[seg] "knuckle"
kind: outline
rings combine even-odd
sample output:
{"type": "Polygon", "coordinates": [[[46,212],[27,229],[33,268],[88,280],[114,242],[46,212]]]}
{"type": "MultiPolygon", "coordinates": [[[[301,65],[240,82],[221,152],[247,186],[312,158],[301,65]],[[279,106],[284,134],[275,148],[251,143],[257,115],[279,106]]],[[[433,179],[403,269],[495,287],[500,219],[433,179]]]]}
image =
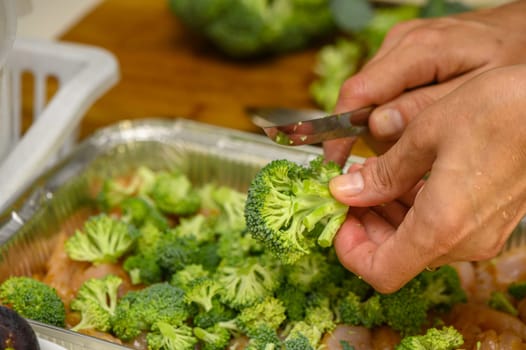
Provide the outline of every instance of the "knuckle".
{"type": "Polygon", "coordinates": [[[391,166],[386,160],[385,157],[379,157],[376,162],[375,171],[371,173],[371,180],[374,187],[380,193],[389,190],[393,188],[395,183],[394,179],[394,175],[395,175],[391,166]]]}
{"type": "Polygon", "coordinates": [[[367,86],[366,82],[367,80],[363,75],[359,73],[348,79],[342,84],[340,91],[340,99],[344,100],[349,99],[363,99],[368,97],[367,86]]]}
{"type": "Polygon", "coordinates": [[[444,40],[444,30],[438,27],[422,26],[408,32],[401,40],[401,45],[406,46],[411,46],[418,45],[434,47],[440,47],[444,40]]]}

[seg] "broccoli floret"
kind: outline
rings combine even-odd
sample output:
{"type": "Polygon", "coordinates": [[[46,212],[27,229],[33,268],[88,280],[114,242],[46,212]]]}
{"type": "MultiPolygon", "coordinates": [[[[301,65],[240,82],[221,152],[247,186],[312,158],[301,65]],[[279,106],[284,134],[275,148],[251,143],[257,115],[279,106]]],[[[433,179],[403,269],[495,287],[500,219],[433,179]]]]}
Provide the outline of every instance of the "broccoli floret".
{"type": "Polygon", "coordinates": [[[218,240],[217,253],[222,259],[230,264],[235,264],[245,259],[249,256],[258,254],[262,252],[263,248],[261,243],[252,237],[252,235],[241,231],[233,231],[229,233],[221,235],[218,240]]]}
{"type": "Polygon", "coordinates": [[[156,176],[153,170],[146,167],[139,167],[128,177],[113,178],[105,180],[97,198],[99,205],[103,210],[107,211],[118,206],[127,198],[139,195],[145,195],[150,189],[156,176]]]}
{"type": "Polygon", "coordinates": [[[518,316],[518,311],[508,296],[504,292],[498,291],[493,291],[490,295],[488,302],[488,306],[496,310],[504,312],[514,316],[518,316]]]}
{"type": "Polygon", "coordinates": [[[221,299],[224,303],[236,308],[249,305],[268,296],[276,290],[279,286],[278,276],[275,271],[259,263],[257,257],[249,257],[243,262],[237,265],[220,265],[216,273],[216,277],[219,283],[222,287],[221,292],[221,299]]]}
{"type": "Polygon", "coordinates": [[[194,316],[193,321],[194,325],[198,327],[206,329],[211,327],[218,323],[222,322],[226,322],[235,318],[237,312],[215,299],[212,302],[212,308],[208,311],[201,310],[194,316]]]}
{"type": "Polygon", "coordinates": [[[152,332],[148,333],[146,337],[148,349],[153,350],[194,350],[197,340],[194,336],[190,327],[186,325],[175,326],[169,323],[161,321],[157,321],[152,328],[152,332]]]}
{"type": "Polygon", "coordinates": [[[132,197],[124,199],[120,204],[122,212],[122,220],[132,224],[137,227],[141,227],[147,223],[149,223],[158,228],[163,230],[168,228],[168,221],[158,209],[149,203],[146,199],[139,197],[132,197]]]}
{"type": "Polygon", "coordinates": [[[169,276],[188,265],[198,263],[200,259],[200,250],[197,241],[192,237],[178,237],[168,231],[167,233],[163,235],[161,243],[157,247],[155,255],[157,256],[157,260],[164,273],[169,276]]]}
{"type": "Polygon", "coordinates": [[[303,321],[299,321],[294,323],[284,341],[285,349],[313,349],[317,349],[323,335],[323,333],[315,326],[309,324],[303,321]],[[300,347],[300,345],[305,345],[308,344],[308,346],[300,347]]]}
{"type": "Polygon", "coordinates": [[[433,328],[429,328],[424,335],[416,335],[404,337],[401,341],[395,348],[397,350],[450,350],[457,349],[464,344],[463,335],[453,327],[449,327],[444,327],[441,329],[433,328]]]}
{"type": "Polygon", "coordinates": [[[162,270],[157,261],[157,257],[152,255],[138,254],[127,257],[123,264],[124,270],[128,272],[131,282],[135,285],[140,284],[144,284],[149,285],[163,281],[163,275],[162,270]]]}
{"type": "Polygon", "coordinates": [[[138,291],[131,291],[126,294],[118,301],[113,320],[113,332],[116,336],[125,341],[129,341],[136,337],[143,331],[150,331],[155,323],[160,322],[164,322],[175,325],[183,323],[191,315],[191,310],[184,299],[184,294],[183,290],[167,283],[157,283],[138,291]]]}
{"type": "Polygon", "coordinates": [[[184,216],[196,213],[200,207],[200,197],[198,192],[193,186],[187,176],[180,172],[175,171],[170,173],[166,172],[159,172],[156,177],[155,181],[149,194],[157,207],[162,211],[166,213],[184,216]]]}
{"type": "Polygon", "coordinates": [[[210,275],[209,271],[205,270],[201,265],[193,265],[189,265],[183,269],[175,273],[172,279],[172,283],[185,291],[185,300],[190,303],[195,303],[202,307],[206,312],[211,310],[213,306],[213,299],[218,296],[221,285],[214,279],[210,275]]]}
{"type": "Polygon", "coordinates": [[[306,293],[300,290],[289,284],[285,284],[280,287],[276,292],[276,297],[282,302],[285,307],[286,314],[288,320],[293,321],[298,321],[302,320],[305,316],[305,312],[307,304],[307,297],[306,293]]]}
{"type": "Polygon", "coordinates": [[[64,327],[66,314],[64,305],[54,288],[42,282],[30,277],[22,276],[17,277],[11,277],[4,281],[0,286],[0,304],[4,305],[14,310],[23,317],[58,327],[64,327]]]}
{"type": "Polygon", "coordinates": [[[429,304],[423,293],[422,285],[419,279],[413,279],[395,293],[389,294],[380,294],[380,303],[384,313],[386,324],[395,330],[400,332],[404,336],[418,334],[427,317],[427,313],[429,309],[429,304]]]}
{"type": "Polygon", "coordinates": [[[283,343],[284,350],[312,350],[316,349],[312,346],[307,337],[300,333],[295,333],[293,337],[290,337],[286,339],[283,343]]]}
{"type": "Polygon", "coordinates": [[[450,310],[452,306],[458,303],[462,303],[467,301],[467,295],[462,287],[460,279],[456,270],[452,266],[446,265],[434,271],[424,271],[417,277],[420,281],[424,290],[423,293],[429,304],[428,307],[439,311],[446,311],[450,310]]]}
{"type": "Polygon", "coordinates": [[[520,281],[516,282],[512,282],[510,285],[509,283],[507,290],[509,294],[517,300],[522,300],[525,296],[526,298],[526,281],[520,281]]]}
{"type": "Polygon", "coordinates": [[[179,224],[173,229],[173,233],[175,236],[184,238],[188,237],[192,237],[200,244],[206,242],[211,242],[215,240],[215,230],[214,232],[215,218],[213,217],[207,217],[201,214],[197,214],[192,216],[180,219],[179,224]]]}
{"type": "Polygon", "coordinates": [[[348,292],[346,296],[339,301],[338,308],[339,315],[343,323],[353,325],[362,325],[369,328],[383,324],[385,320],[383,314],[383,312],[380,301],[380,296],[376,294],[362,301],[362,299],[356,294],[352,292],[348,292]]]}
{"type": "Polygon", "coordinates": [[[164,239],[166,232],[165,230],[162,230],[150,222],[146,222],[139,230],[137,240],[133,252],[136,254],[148,256],[156,256],[158,247],[163,244],[162,242],[164,239]]]}
{"type": "Polygon", "coordinates": [[[92,328],[104,332],[111,330],[111,318],[114,316],[117,303],[117,295],[118,289],[122,282],[122,279],[114,275],[108,275],[102,278],[92,278],[85,281],[79,289],[76,296],[70,303],[70,309],[81,312],[81,320],[76,326],[71,329],[75,330],[88,329],[92,328]]]}
{"type": "Polygon", "coordinates": [[[311,306],[306,309],[306,316],[304,320],[308,324],[316,327],[322,334],[328,332],[332,331],[336,326],[335,320],[335,316],[333,312],[330,307],[330,299],[324,299],[317,305],[311,306]]]}
{"type": "Polygon", "coordinates": [[[348,207],[333,198],[328,187],[329,175],[334,175],[337,165],[332,162],[326,164],[319,158],[311,162],[309,167],[304,167],[285,159],[271,161],[260,170],[250,185],[245,210],[245,216],[248,230],[252,233],[255,238],[261,241],[282,261],[286,263],[292,263],[296,261],[302,256],[309,253],[314,246],[328,247],[332,245],[333,238],[345,219],[348,207]]]}
{"type": "Polygon", "coordinates": [[[249,350],[280,350],[282,347],[282,342],[277,333],[275,329],[261,323],[256,329],[251,330],[248,334],[249,339],[249,343],[246,349],[249,350]]]}
{"type": "Polygon", "coordinates": [[[261,326],[265,326],[271,329],[276,330],[286,320],[285,308],[279,299],[272,297],[266,297],[265,299],[252,305],[242,309],[236,319],[237,326],[244,332],[248,334],[256,331],[261,326]]]}
{"type": "Polygon", "coordinates": [[[226,349],[231,337],[229,331],[217,325],[204,329],[196,326],[193,330],[195,336],[201,341],[202,345],[201,349],[206,350],[221,350],[226,349]]]}
{"type": "Polygon", "coordinates": [[[246,226],[244,211],[246,199],[246,194],[229,187],[224,186],[220,186],[212,192],[212,197],[216,202],[221,210],[215,226],[216,233],[225,234],[229,234],[232,232],[245,230],[246,226]]]}
{"type": "Polygon", "coordinates": [[[325,256],[319,252],[312,252],[311,254],[305,255],[293,264],[285,266],[285,273],[288,282],[293,286],[304,292],[307,292],[312,290],[326,282],[330,279],[330,267],[325,256]]]}
{"type": "Polygon", "coordinates": [[[136,239],[137,234],[133,227],[119,220],[112,218],[104,213],[91,217],[85,222],[81,230],[77,230],[74,235],[68,238],[65,243],[65,250],[69,257],[74,260],[91,262],[95,264],[104,263],[114,263],[123,255],[131,249],[136,239]]]}

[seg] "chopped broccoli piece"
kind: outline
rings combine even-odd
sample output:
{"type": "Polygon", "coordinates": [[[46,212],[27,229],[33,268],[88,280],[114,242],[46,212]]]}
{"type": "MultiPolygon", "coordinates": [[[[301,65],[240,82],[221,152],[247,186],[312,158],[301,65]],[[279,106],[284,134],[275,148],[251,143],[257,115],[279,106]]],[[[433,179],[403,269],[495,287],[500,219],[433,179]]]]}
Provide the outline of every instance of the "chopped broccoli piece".
{"type": "Polygon", "coordinates": [[[215,240],[215,230],[214,232],[215,218],[213,217],[208,217],[201,214],[197,214],[192,216],[180,219],[179,224],[173,229],[173,233],[175,236],[184,238],[188,237],[192,237],[200,244],[206,242],[211,242],[215,240]]]}
{"type": "Polygon", "coordinates": [[[200,207],[200,197],[198,192],[193,186],[187,176],[180,172],[175,171],[170,173],[164,172],[159,172],[156,177],[153,185],[149,194],[157,207],[162,211],[166,213],[184,216],[196,213],[200,207]]]}
{"type": "Polygon", "coordinates": [[[216,223],[215,230],[221,234],[229,234],[232,232],[245,230],[246,226],[244,215],[244,211],[246,199],[246,194],[229,187],[221,186],[212,191],[212,197],[216,202],[220,209],[220,213],[216,223]]]}
{"type": "Polygon", "coordinates": [[[395,348],[395,350],[449,350],[458,349],[464,342],[462,334],[455,329],[454,327],[450,326],[441,328],[443,329],[429,328],[424,335],[415,335],[404,337],[401,341],[395,348]]]}
{"type": "Polygon", "coordinates": [[[311,162],[309,167],[304,167],[285,159],[272,161],[260,170],[250,185],[245,210],[245,216],[248,229],[256,239],[262,241],[283,263],[295,263],[302,255],[309,254],[313,246],[328,247],[332,245],[333,238],[345,219],[348,207],[334,199],[329,190],[328,184],[330,177],[341,171],[337,165],[332,162],[325,164],[320,157],[311,162]]]}
{"type": "Polygon", "coordinates": [[[285,266],[285,274],[288,282],[293,286],[304,292],[310,291],[326,282],[330,279],[330,267],[325,256],[320,252],[312,252],[311,254],[305,255],[293,264],[285,266]]]}
{"type": "Polygon", "coordinates": [[[363,301],[358,295],[352,292],[349,292],[338,304],[338,309],[339,315],[343,323],[354,325],[362,325],[369,328],[383,324],[385,320],[380,301],[380,296],[377,294],[370,297],[363,301]]]}
{"type": "Polygon", "coordinates": [[[218,296],[221,285],[214,279],[210,275],[209,271],[205,270],[201,265],[197,265],[189,265],[174,274],[171,283],[179,287],[185,291],[185,299],[190,303],[196,303],[207,312],[211,310],[213,306],[213,299],[218,296]]]}
{"type": "Polygon", "coordinates": [[[307,297],[306,293],[300,290],[289,284],[285,284],[280,287],[276,292],[276,297],[283,303],[288,320],[293,321],[300,321],[305,317],[305,313],[307,304],[307,297]]]}
{"type": "Polygon", "coordinates": [[[289,333],[286,337],[284,343],[286,349],[314,349],[318,349],[323,333],[315,326],[303,321],[299,321],[294,323],[291,328],[289,333]],[[304,345],[306,344],[310,345],[303,348],[298,346],[304,345]]]}
{"type": "Polygon", "coordinates": [[[124,270],[128,272],[131,282],[135,285],[140,284],[144,284],[149,285],[163,281],[163,275],[162,270],[157,261],[157,257],[152,255],[138,254],[136,255],[132,255],[127,257],[123,264],[124,270]]]}
{"type": "Polygon", "coordinates": [[[226,349],[231,337],[229,331],[217,325],[204,329],[196,326],[193,330],[195,336],[201,341],[202,345],[201,349],[206,350],[221,350],[226,349]]]}
{"type": "Polygon", "coordinates": [[[5,280],[0,286],[0,304],[7,306],[15,311],[23,317],[58,327],[64,327],[66,315],[65,308],[63,302],[58,295],[55,289],[40,281],[26,276],[20,276],[18,277],[11,277],[5,280]]]}
{"type": "Polygon", "coordinates": [[[429,303],[428,308],[442,311],[446,311],[450,310],[452,306],[458,303],[462,303],[467,301],[467,296],[462,287],[460,279],[456,270],[452,266],[446,265],[434,271],[423,271],[417,278],[421,281],[424,292],[424,296],[429,303]]]}
{"type": "Polygon", "coordinates": [[[496,310],[504,312],[514,316],[518,316],[518,311],[508,296],[504,292],[498,291],[493,291],[490,295],[488,302],[488,306],[496,310]]]}
{"type": "Polygon", "coordinates": [[[169,323],[162,321],[157,321],[152,328],[152,332],[149,332],[146,337],[148,349],[153,350],[194,350],[197,340],[194,336],[190,327],[186,325],[175,326],[169,323]]]}
{"type": "Polygon", "coordinates": [[[285,340],[283,344],[284,348],[284,350],[312,350],[316,349],[312,346],[307,337],[300,333],[296,333],[293,337],[290,337],[285,340]]]}
{"type": "Polygon", "coordinates": [[[249,350],[278,350],[282,348],[282,342],[278,335],[276,330],[264,324],[261,324],[256,328],[252,330],[248,333],[249,339],[249,343],[246,349],[249,350]]]}
{"type": "Polygon", "coordinates": [[[184,292],[179,288],[166,283],[157,283],[137,291],[130,291],[121,298],[118,301],[113,320],[113,332],[116,336],[125,341],[129,341],[135,338],[143,331],[150,331],[155,323],[162,322],[175,325],[183,323],[191,315],[191,310],[184,299],[184,292]]]}
{"type": "Polygon", "coordinates": [[[136,239],[137,234],[133,227],[119,220],[112,218],[104,213],[91,217],[85,222],[81,230],[77,230],[74,235],[68,238],[65,243],[65,250],[69,257],[74,260],[91,262],[95,264],[104,263],[115,263],[117,260],[131,249],[136,239]]]}
{"type": "Polygon", "coordinates": [[[218,239],[217,253],[222,259],[230,264],[235,264],[245,259],[249,256],[256,255],[263,250],[262,244],[257,240],[252,237],[252,235],[244,231],[233,231],[227,234],[222,234],[218,239]]]}
{"type": "Polygon", "coordinates": [[[192,237],[178,237],[168,231],[163,237],[162,243],[157,246],[156,252],[157,260],[164,273],[169,276],[188,265],[198,263],[200,250],[196,240],[192,237]]]}
{"type": "Polygon", "coordinates": [[[81,312],[81,321],[71,329],[75,330],[88,329],[92,328],[104,332],[111,330],[111,318],[114,316],[117,303],[117,295],[118,289],[122,282],[122,279],[114,275],[108,275],[102,278],[92,278],[85,281],[79,289],[76,296],[70,303],[70,309],[81,312]]]}
{"type": "Polygon", "coordinates": [[[145,198],[137,197],[131,197],[123,200],[120,204],[122,211],[122,220],[132,224],[137,227],[141,227],[147,223],[150,223],[159,229],[163,230],[168,228],[168,221],[158,209],[149,203],[145,198]]]}
{"type": "Polygon", "coordinates": [[[253,332],[261,326],[265,326],[276,331],[286,318],[285,312],[285,308],[279,299],[269,296],[261,301],[242,309],[236,319],[236,323],[241,330],[246,333],[249,334],[253,332]]]}
{"type": "Polygon", "coordinates": [[[235,311],[221,303],[220,301],[214,299],[212,302],[212,308],[208,311],[202,310],[195,315],[193,319],[193,322],[195,326],[206,329],[211,327],[218,323],[222,322],[226,322],[230,320],[234,319],[237,313],[235,311]]]}
{"type": "Polygon", "coordinates": [[[222,288],[220,293],[221,299],[224,303],[236,308],[247,306],[269,295],[275,291],[279,285],[278,277],[274,270],[262,265],[256,257],[250,257],[238,265],[220,265],[216,273],[216,277],[222,288]]]}

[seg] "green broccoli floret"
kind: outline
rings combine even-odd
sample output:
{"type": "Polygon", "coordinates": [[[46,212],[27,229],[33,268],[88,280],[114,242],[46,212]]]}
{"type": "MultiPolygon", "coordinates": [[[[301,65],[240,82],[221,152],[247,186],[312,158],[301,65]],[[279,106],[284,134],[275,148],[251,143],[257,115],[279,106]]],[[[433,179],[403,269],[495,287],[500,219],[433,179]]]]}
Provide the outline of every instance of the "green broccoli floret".
{"type": "Polygon", "coordinates": [[[230,187],[221,186],[212,191],[212,197],[216,202],[220,209],[220,213],[216,223],[215,230],[219,233],[224,234],[228,234],[234,231],[242,231],[246,229],[246,224],[244,215],[244,211],[247,195],[230,187]]]}
{"type": "Polygon", "coordinates": [[[71,329],[75,330],[88,329],[92,328],[104,332],[111,330],[111,318],[114,316],[117,303],[117,295],[118,289],[122,282],[122,279],[114,275],[108,275],[102,278],[92,278],[85,281],[79,289],[76,296],[70,303],[70,309],[81,312],[81,321],[71,329]]]}
{"type": "Polygon", "coordinates": [[[285,312],[285,308],[279,299],[269,296],[262,300],[242,309],[236,319],[236,326],[244,332],[248,334],[256,331],[261,326],[265,326],[276,331],[286,318],[285,312]]]}
{"type": "Polygon", "coordinates": [[[404,337],[401,341],[395,348],[395,350],[450,350],[457,349],[462,346],[464,342],[462,334],[453,327],[444,327],[441,329],[433,328],[429,328],[424,335],[416,335],[404,337]]]}
{"type": "Polygon", "coordinates": [[[162,211],[166,213],[184,216],[196,213],[200,207],[200,197],[198,192],[193,186],[187,176],[180,172],[176,171],[172,172],[159,172],[156,177],[153,185],[149,194],[157,207],[162,211]]]}
{"type": "Polygon", "coordinates": [[[167,232],[162,237],[162,243],[158,245],[155,254],[157,256],[157,260],[163,272],[166,276],[170,276],[179,270],[190,264],[198,263],[200,259],[200,250],[197,241],[192,237],[176,237],[172,232],[167,232]]]}
{"type": "Polygon", "coordinates": [[[42,282],[27,276],[21,276],[17,277],[11,277],[4,281],[0,286],[0,304],[8,307],[14,310],[23,317],[58,327],[64,327],[66,314],[64,305],[57,293],[55,289],[42,282]]]}
{"type": "Polygon", "coordinates": [[[222,322],[226,322],[234,319],[237,314],[237,312],[230,308],[225,305],[219,301],[214,299],[212,302],[212,308],[208,311],[201,310],[194,316],[193,321],[194,325],[198,327],[206,329],[211,327],[218,323],[222,322]]]}
{"type": "Polygon", "coordinates": [[[221,257],[223,261],[226,261],[230,264],[235,264],[247,258],[248,256],[257,255],[263,251],[262,243],[252,237],[253,236],[245,231],[233,231],[227,234],[222,234],[218,239],[217,254],[221,257]]]}
{"type": "Polygon", "coordinates": [[[197,340],[194,336],[190,327],[186,325],[181,325],[175,326],[169,323],[162,321],[158,321],[152,326],[152,331],[147,334],[146,338],[149,350],[194,350],[197,340]]]}
{"type": "Polygon", "coordinates": [[[419,279],[413,279],[399,290],[391,294],[380,294],[380,301],[381,307],[384,312],[385,320],[386,324],[395,330],[400,332],[404,336],[418,334],[427,317],[427,313],[429,309],[429,303],[423,293],[423,288],[419,279]]]}
{"type": "Polygon", "coordinates": [[[278,276],[276,272],[261,264],[256,257],[249,257],[245,260],[237,265],[220,265],[216,272],[216,277],[222,288],[220,292],[222,301],[226,304],[236,308],[247,306],[273,293],[279,286],[278,276]]]}
{"type": "Polygon", "coordinates": [[[116,336],[125,341],[129,341],[135,338],[143,331],[150,331],[155,323],[160,322],[164,322],[175,325],[181,324],[190,317],[191,310],[184,299],[184,292],[179,288],[166,283],[156,283],[138,291],[131,291],[126,294],[118,301],[113,320],[113,332],[116,336]]]}
{"type": "Polygon", "coordinates": [[[114,263],[123,255],[131,249],[136,239],[137,234],[133,227],[119,220],[112,218],[104,213],[90,217],[85,223],[81,230],[77,230],[74,235],[68,238],[65,243],[65,250],[69,257],[74,260],[91,262],[95,264],[104,263],[114,263]]]}
{"type": "Polygon", "coordinates": [[[304,318],[308,300],[306,293],[289,284],[283,284],[276,292],[276,297],[282,302],[285,307],[286,314],[288,320],[293,321],[299,321],[304,318]]]}
{"type": "Polygon", "coordinates": [[[140,195],[145,195],[150,189],[156,176],[155,172],[146,167],[139,167],[132,173],[130,177],[125,177],[105,179],[101,191],[99,192],[97,200],[101,209],[107,211],[118,206],[127,198],[140,195]]]}
{"type": "Polygon", "coordinates": [[[355,325],[361,325],[370,328],[383,324],[385,321],[380,301],[380,296],[376,294],[362,301],[362,299],[356,294],[352,292],[348,292],[348,294],[338,302],[338,311],[342,322],[346,324],[355,325]]]}
{"type": "Polygon", "coordinates": [[[318,349],[318,347],[322,338],[323,334],[317,327],[307,323],[308,322],[300,321],[292,324],[292,326],[289,332],[284,341],[285,349],[314,349],[318,349]],[[300,347],[300,345],[305,345],[308,344],[308,346],[300,347]]]}
{"type": "Polygon", "coordinates": [[[315,327],[323,334],[332,331],[336,326],[335,320],[335,316],[331,308],[330,301],[329,299],[325,299],[317,305],[309,306],[306,310],[306,316],[304,320],[306,323],[315,327]]]}
{"type": "Polygon", "coordinates": [[[517,300],[522,300],[525,296],[526,298],[526,281],[519,281],[517,282],[513,282],[509,284],[507,290],[509,294],[517,300]]]}
{"type": "Polygon", "coordinates": [[[131,282],[135,285],[140,284],[144,284],[149,285],[163,281],[163,275],[162,270],[157,261],[157,257],[152,255],[138,254],[127,257],[123,264],[124,270],[128,272],[131,282]]]}
{"type": "Polygon", "coordinates": [[[185,300],[190,303],[196,303],[207,312],[211,310],[213,306],[213,299],[220,294],[219,293],[221,286],[217,281],[210,276],[210,272],[206,270],[200,265],[193,264],[187,266],[183,269],[175,273],[172,279],[171,283],[181,288],[185,293],[185,300]]]}
{"type": "Polygon", "coordinates": [[[216,218],[214,217],[208,217],[201,214],[197,214],[189,217],[181,218],[178,225],[173,229],[173,233],[175,236],[184,238],[188,237],[192,237],[200,244],[206,242],[211,242],[215,240],[216,231],[214,229],[216,218]]]}
{"type": "Polygon", "coordinates": [[[252,233],[255,238],[261,241],[282,261],[286,263],[294,263],[302,256],[309,253],[314,246],[328,247],[332,245],[333,238],[345,219],[348,207],[333,198],[328,188],[329,176],[342,172],[334,162],[324,164],[320,157],[311,162],[309,167],[304,167],[285,159],[271,161],[259,171],[249,187],[245,211],[245,216],[248,230],[252,233]]]}
{"type": "Polygon", "coordinates": [[[305,255],[293,264],[285,266],[285,273],[288,283],[300,290],[304,292],[307,292],[312,290],[326,282],[330,279],[330,267],[326,257],[320,252],[312,252],[311,254],[305,255]]]}
{"type": "Polygon", "coordinates": [[[226,349],[231,337],[229,331],[217,325],[213,326],[205,329],[196,326],[193,330],[195,336],[201,341],[202,345],[201,350],[221,350],[226,349]]]}
{"type": "Polygon", "coordinates": [[[312,350],[316,349],[312,346],[307,337],[300,333],[295,333],[294,336],[288,338],[283,342],[283,346],[284,350],[312,350]]]}
{"type": "Polygon", "coordinates": [[[158,209],[148,202],[145,198],[137,197],[132,197],[124,199],[120,204],[122,212],[122,220],[132,224],[137,227],[141,227],[147,223],[150,223],[159,229],[163,230],[168,228],[168,221],[158,209]]]}
{"type": "Polygon", "coordinates": [[[488,302],[488,306],[496,310],[504,312],[514,316],[518,316],[518,311],[508,296],[504,292],[498,291],[493,291],[490,295],[488,302]]]}
{"type": "Polygon", "coordinates": [[[247,334],[250,340],[245,350],[280,350],[282,347],[282,342],[278,335],[276,330],[264,324],[261,324],[256,328],[252,330],[247,334]]]}
{"type": "Polygon", "coordinates": [[[429,303],[428,308],[440,311],[449,311],[454,304],[467,302],[467,295],[462,287],[461,282],[456,269],[449,265],[445,265],[434,271],[424,271],[417,277],[421,282],[424,296],[429,303]]]}

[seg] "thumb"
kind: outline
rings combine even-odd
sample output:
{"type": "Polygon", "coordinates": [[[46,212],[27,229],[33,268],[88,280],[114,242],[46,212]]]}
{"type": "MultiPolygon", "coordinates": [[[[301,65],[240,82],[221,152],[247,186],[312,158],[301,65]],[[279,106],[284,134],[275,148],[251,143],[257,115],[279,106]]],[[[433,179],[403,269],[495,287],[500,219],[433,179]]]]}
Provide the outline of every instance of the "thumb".
{"type": "Polygon", "coordinates": [[[426,123],[426,118],[420,117],[411,123],[396,144],[383,155],[367,159],[363,166],[351,168],[348,173],[334,178],[329,183],[331,193],[339,201],[350,206],[363,207],[377,205],[396,199],[411,190],[431,168],[436,156],[435,128],[426,123]]]}

